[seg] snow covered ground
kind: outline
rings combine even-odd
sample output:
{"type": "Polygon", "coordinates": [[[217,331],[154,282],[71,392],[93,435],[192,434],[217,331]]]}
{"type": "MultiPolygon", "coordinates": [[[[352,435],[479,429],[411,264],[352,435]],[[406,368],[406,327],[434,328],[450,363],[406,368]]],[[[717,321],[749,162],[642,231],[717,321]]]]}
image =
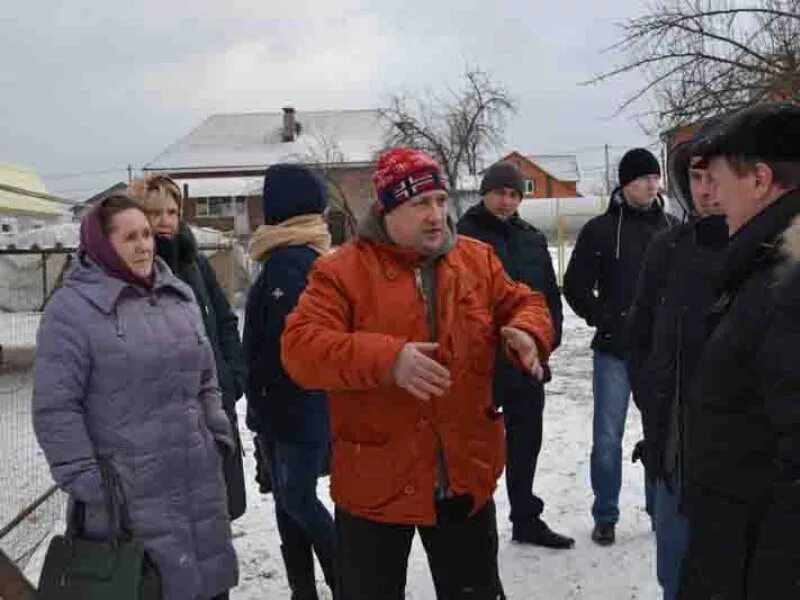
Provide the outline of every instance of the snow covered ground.
{"type": "MultiPolygon", "coordinates": [[[[632,446],[639,438],[641,428],[637,411],[630,409],[625,443],[621,513],[616,546],[601,549],[588,539],[592,522],[590,511],[592,496],[589,481],[589,460],[592,416],[590,330],[567,308],[563,344],[551,360],[555,379],[548,385],[544,439],[535,488],[546,503],[544,517],[553,528],[576,538],[576,547],[569,551],[555,551],[512,543],[508,518],[508,503],[502,478],[496,496],[500,537],[500,569],[505,589],[510,599],[575,600],[655,600],[661,596],[655,577],[653,539],[645,511],[642,468],[628,461],[632,446]]],[[[272,497],[260,495],[253,478],[254,467],[251,436],[241,425],[247,453],[248,511],[234,526],[235,544],[240,558],[241,584],[231,593],[234,600],[280,599],[290,597],[281,560],[272,497]]],[[[417,537],[410,559],[407,598],[418,600],[431,600],[435,597],[424,553],[417,537]]],[[[19,341],[31,337],[36,328],[25,316],[12,333],[8,322],[2,321],[5,341],[19,341]]],[[[43,552],[39,551],[25,572],[33,581],[37,580],[43,552]]],[[[331,506],[326,478],[319,481],[319,495],[331,506]]],[[[318,569],[320,593],[327,592],[318,569]]],[[[243,425],[245,404],[243,400],[239,406],[243,425]]],[[[10,483],[3,477],[2,486],[10,483]]]]}
{"type": "MultiPolygon", "coordinates": [[[[496,496],[500,542],[500,571],[509,599],[576,600],[655,600],[661,596],[655,576],[653,535],[645,512],[642,467],[628,462],[632,446],[639,439],[641,428],[638,412],[631,405],[625,439],[621,517],[617,532],[617,544],[610,548],[597,547],[589,538],[592,522],[590,511],[592,496],[589,480],[589,462],[592,416],[590,330],[567,308],[563,344],[552,359],[554,378],[547,388],[543,447],[534,489],[546,502],[544,517],[553,528],[576,538],[576,547],[568,551],[556,551],[512,543],[508,516],[508,503],[502,478],[496,496]]],[[[233,600],[253,600],[267,598],[289,598],[289,593],[281,560],[272,497],[260,495],[253,479],[252,444],[250,434],[242,431],[247,448],[248,512],[234,524],[235,544],[240,557],[241,583],[232,594],[233,600]]],[[[407,598],[418,600],[431,600],[435,598],[424,552],[417,536],[410,559],[407,598]]],[[[319,495],[331,507],[327,478],[319,480],[319,495]]],[[[327,591],[318,568],[319,592],[327,591]]]]}

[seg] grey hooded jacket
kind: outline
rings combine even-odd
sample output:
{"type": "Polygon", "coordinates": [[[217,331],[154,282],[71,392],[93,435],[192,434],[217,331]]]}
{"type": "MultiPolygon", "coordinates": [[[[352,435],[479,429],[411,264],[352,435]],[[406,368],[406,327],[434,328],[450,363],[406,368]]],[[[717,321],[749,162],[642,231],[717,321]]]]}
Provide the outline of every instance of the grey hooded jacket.
{"type": "Polygon", "coordinates": [[[106,520],[97,457],[107,458],[118,474],[127,500],[133,536],[143,541],[162,576],[164,600],[206,600],[235,586],[238,579],[237,559],[232,544],[221,461],[216,441],[232,448],[231,427],[223,411],[214,366],[214,360],[192,292],[157,258],[153,290],[148,292],[106,274],[84,254],[77,255],[63,285],[49,301],[39,330],[34,377],[33,418],[35,432],[56,481],[73,499],[86,503],[85,533],[92,538],[106,535],[106,520]]]}

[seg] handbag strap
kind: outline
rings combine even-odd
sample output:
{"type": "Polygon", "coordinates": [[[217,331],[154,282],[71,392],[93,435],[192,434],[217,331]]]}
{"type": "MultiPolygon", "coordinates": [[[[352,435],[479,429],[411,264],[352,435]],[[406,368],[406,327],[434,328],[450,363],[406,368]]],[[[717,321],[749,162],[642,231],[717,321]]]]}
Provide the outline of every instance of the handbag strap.
{"type": "MultiPolygon", "coordinates": [[[[130,540],[132,536],[132,529],[125,494],[118,474],[107,458],[99,458],[97,462],[102,481],[108,529],[109,541],[115,546],[130,540]]],[[[84,530],[86,513],[86,506],[84,502],[75,500],[71,516],[68,521],[67,532],[67,538],[80,537],[84,530]]]]}

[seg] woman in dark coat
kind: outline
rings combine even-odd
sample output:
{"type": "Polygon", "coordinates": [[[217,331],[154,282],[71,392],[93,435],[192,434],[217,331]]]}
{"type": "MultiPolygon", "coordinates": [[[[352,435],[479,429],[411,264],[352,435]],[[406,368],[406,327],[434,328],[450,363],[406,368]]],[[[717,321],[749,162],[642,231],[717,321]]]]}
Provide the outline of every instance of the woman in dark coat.
{"type": "Polygon", "coordinates": [[[63,285],[48,302],[38,335],[33,394],[33,426],[56,483],[69,494],[71,503],[80,502],[84,505],[84,536],[101,540],[109,535],[100,462],[106,461],[118,475],[127,504],[132,536],[141,541],[160,573],[164,600],[203,600],[227,598],[227,591],[237,584],[238,570],[228,516],[218,445],[231,453],[235,445],[231,427],[222,409],[211,349],[192,292],[154,254],[150,225],[140,204],[124,195],[106,199],[85,218],[81,227],[81,245],[63,285]]]}
{"type": "Polygon", "coordinates": [[[228,302],[206,257],[198,251],[197,243],[188,225],[180,220],[182,200],[180,188],[173,180],[165,176],[156,176],[150,178],[135,180],[131,186],[133,194],[144,203],[154,233],[156,253],[182,281],[189,285],[200,308],[205,330],[213,349],[223,406],[233,429],[236,443],[236,452],[224,455],[223,468],[227,488],[229,509],[231,520],[235,520],[245,512],[246,502],[241,443],[239,438],[236,402],[244,393],[246,382],[246,367],[237,325],[238,321],[228,302]]]}

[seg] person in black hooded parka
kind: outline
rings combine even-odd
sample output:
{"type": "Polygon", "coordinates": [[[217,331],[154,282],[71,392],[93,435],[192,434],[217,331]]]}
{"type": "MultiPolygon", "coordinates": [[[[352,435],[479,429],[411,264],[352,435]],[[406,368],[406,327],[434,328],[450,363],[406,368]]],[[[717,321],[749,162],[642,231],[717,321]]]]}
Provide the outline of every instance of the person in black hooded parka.
{"type": "Polygon", "coordinates": [[[289,376],[282,365],[280,340],[286,318],[296,305],[307,283],[307,277],[316,259],[330,249],[330,235],[323,215],[329,202],[325,181],[302,165],[276,164],[266,171],[263,192],[263,224],[254,233],[250,243],[250,256],[263,266],[248,295],[244,332],[244,347],[249,367],[248,398],[248,426],[256,432],[262,449],[268,457],[281,549],[293,600],[315,600],[317,596],[313,553],[318,557],[327,585],[335,591],[334,554],[334,524],[332,516],[317,496],[317,478],[321,473],[329,450],[330,429],[326,394],[322,391],[302,389],[289,376]]]}
{"type": "MultiPolygon", "coordinates": [[[[493,392],[495,404],[502,407],[506,431],[507,462],[506,479],[514,541],[559,549],[572,547],[575,540],[552,531],[541,517],[545,504],[532,490],[538,458],[542,443],[543,415],[545,396],[544,384],[550,380],[550,367],[545,364],[543,381],[514,367],[502,352],[497,352],[493,392]]],[[[524,176],[513,162],[498,162],[487,169],[481,183],[481,202],[470,208],[458,223],[458,232],[492,245],[510,278],[545,294],[556,335],[553,350],[560,344],[563,317],[560,293],[546,237],[539,231],[520,217],[517,212],[525,191],[524,176]]]]}
{"type": "Polygon", "coordinates": [[[679,599],[684,600],[786,600],[800,598],[800,363],[797,356],[800,345],[800,107],[789,102],[754,106],[726,119],[715,133],[693,151],[705,158],[731,235],[724,253],[716,299],[709,314],[710,335],[692,381],[687,407],[685,504],[690,524],[690,536],[679,599]]]}
{"type": "MultiPolygon", "coordinates": [[[[663,199],[658,195],[661,179],[659,162],[647,150],[639,148],[627,152],[620,161],[619,170],[620,187],[613,192],[607,211],[589,221],[580,232],[564,277],[563,295],[576,314],[597,330],[592,342],[594,407],[591,464],[591,480],[595,498],[592,513],[595,523],[591,538],[600,545],[609,545],[615,542],[615,525],[619,518],[619,496],[622,478],[622,440],[631,391],[626,359],[625,326],[641,266],[648,246],[657,233],[676,224],[677,220],[665,212],[663,199]]],[[[652,515],[652,485],[646,485],[648,511],[652,515]]]]}
{"type": "Polygon", "coordinates": [[[157,255],[163,259],[177,276],[191,287],[201,311],[206,332],[214,352],[218,382],[222,395],[223,407],[230,422],[236,438],[236,451],[223,453],[223,469],[228,495],[228,507],[231,520],[239,518],[246,511],[246,497],[242,458],[243,452],[239,435],[236,404],[245,391],[247,371],[238,329],[238,320],[230,305],[207,258],[198,249],[197,243],[189,226],[181,220],[182,196],[179,186],[169,177],[159,175],[136,180],[130,186],[132,194],[144,203],[155,237],[157,255]]]}
{"type": "Polygon", "coordinates": [[[628,322],[628,363],[634,400],[641,412],[645,437],[643,457],[649,479],[655,483],[656,573],[664,592],[663,600],[675,600],[680,580],[681,567],[688,541],[688,522],[682,510],[683,450],[687,392],[707,336],[705,319],[713,300],[714,281],[721,250],[727,241],[728,233],[720,204],[713,193],[708,170],[698,166],[701,158],[692,156],[692,148],[712,130],[714,123],[710,121],[696,137],[674,149],[670,155],[670,179],[687,217],[686,223],[659,234],[652,243],[646,255],[628,322]]]}

